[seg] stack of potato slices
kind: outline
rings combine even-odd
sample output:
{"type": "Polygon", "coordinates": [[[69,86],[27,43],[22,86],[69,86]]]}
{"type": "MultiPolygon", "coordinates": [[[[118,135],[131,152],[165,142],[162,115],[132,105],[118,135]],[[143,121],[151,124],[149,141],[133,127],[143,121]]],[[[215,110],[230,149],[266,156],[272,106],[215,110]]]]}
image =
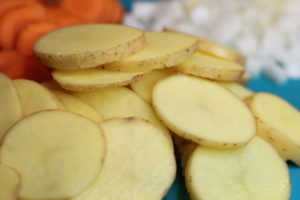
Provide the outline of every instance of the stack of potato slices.
{"type": "Polygon", "coordinates": [[[42,84],[27,80],[12,80],[0,74],[0,106],[3,111],[0,116],[0,137],[1,141],[0,162],[0,177],[13,177],[11,182],[0,178],[0,186],[7,184],[0,192],[0,197],[9,197],[8,200],[23,199],[114,200],[139,200],[144,199],[158,200],[163,198],[174,181],[176,173],[175,151],[185,171],[186,185],[193,200],[239,199],[250,200],[288,200],[291,188],[286,160],[291,160],[300,166],[300,115],[298,111],[279,97],[265,93],[254,93],[243,86],[245,71],[243,65],[245,58],[237,52],[211,42],[181,33],[169,32],[147,32],[126,26],[103,24],[92,24],[64,28],[51,32],[40,39],[35,45],[35,52],[43,63],[54,69],[52,73],[53,80],[42,84]]]}

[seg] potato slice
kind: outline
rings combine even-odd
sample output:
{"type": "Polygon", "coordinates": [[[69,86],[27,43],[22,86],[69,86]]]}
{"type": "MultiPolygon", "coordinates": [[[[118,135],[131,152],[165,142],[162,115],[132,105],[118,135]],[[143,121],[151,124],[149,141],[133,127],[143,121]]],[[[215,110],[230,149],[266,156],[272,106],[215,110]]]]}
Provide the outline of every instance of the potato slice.
{"type": "Polygon", "coordinates": [[[175,178],[176,172],[176,165],[173,150],[168,144],[168,138],[155,126],[144,120],[136,118],[118,118],[102,122],[101,126],[106,134],[108,145],[107,158],[104,164],[102,172],[93,185],[71,200],[93,200],[97,199],[110,200],[157,200],[162,199],[167,192],[175,178]]]}
{"type": "Polygon", "coordinates": [[[145,47],[146,43],[143,31],[131,27],[119,25],[107,24],[88,24],[84,25],[79,25],[62,28],[51,32],[38,40],[34,47],[34,51],[44,64],[53,68],[65,70],[91,68],[106,63],[120,60],[123,56],[128,56],[139,51],[145,47]]]}
{"type": "Polygon", "coordinates": [[[215,149],[198,146],[189,159],[185,171],[186,184],[189,192],[193,200],[207,199],[208,200],[218,200],[216,199],[228,200],[288,200],[290,195],[290,184],[288,168],[286,164],[271,146],[263,140],[256,136],[253,140],[244,147],[228,150],[215,149]]]}
{"type": "Polygon", "coordinates": [[[228,148],[244,145],[250,141],[254,136],[256,132],[255,120],[251,112],[243,102],[230,92],[216,83],[211,81],[179,74],[164,79],[157,83],[153,90],[153,106],[159,116],[170,129],[179,136],[203,145],[228,148]]]}
{"type": "Polygon", "coordinates": [[[103,116],[92,107],[88,104],[76,97],[66,93],[62,91],[56,90],[51,90],[51,91],[63,104],[66,109],[66,110],[79,114],[88,118],[95,121],[95,122],[99,122],[103,121],[103,116]]]}
{"type": "Polygon", "coordinates": [[[198,48],[198,39],[194,37],[184,34],[177,33],[159,32],[146,32],[145,34],[148,45],[140,52],[128,57],[124,58],[117,62],[108,63],[104,65],[104,67],[111,70],[130,71],[148,71],[156,69],[161,69],[173,66],[178,64],[196,52],[198,48]]]}
{"type": "Polygon", "coordinates": [[[294,107],[284,100],[279,97],[272,94],[266,93],[258,93],[246,99],[246,100],[253,113],[256,118],[258,131],[258,135],[260,136],[270,143],[279,153],[284,159],[288,159],[292,161],[300,167],[300,113],[294,107]]]}
{"type": "Polygon", "coordinates": [[[152,90],[155,84],[160,80],[175,73],[175,71],[167,68],[168,69],[156,70],[155,70],[151,72],[145,77],[137,81],[130,84],[131,89],[150,104],[152,103],[152,90]]]}
{"type": "Polygon", "coordinates": [[[254,94],[254,92],[247,88],[237,83],[231,82],[218,82],[218,84],[219,84],[230,91],[234,94],[241,99],[244,99],[254,94]]]}
{"type": "Polygon", "coordinates": [[[183,73],[210,79],[224,81],[235,81],[240,79],[240,78],[243,74],[245,70],[245,68],[241,65],[234,62],[225,60],[206,54],[198,52],[197,52],[189,58],[184,61],[175,67],[176,70],[183,73]]]}
{"type": "Polygon", "coordinates": [[[54,89],[55,90],[62,90],[62,89],[59,84],[55,81],[54,80],[51,80],[43,82],[40,84],[50,90],[54,89]]]}
{"type": "Polygon", "coordinates": [[[87,69],[70,71],[55,70],[52,73],[53,78],[60,84],[62,88],[73,91],[82,91],[93,90],[95,89],[115,86],[124,86],[129,84],[140,79],[145,76],[149,72],[122,72],[105,70],[98,68],[87,69]]]}
{"type": "Polygon", "coordinates": [[[17,120],[21,119],[22,115],[22,112],[17,92],[12,80],[5,75],[1,73],[0,74],[0,142],[6,132],[17,120]]]}
{"type": "Polygon", "coordinates": [[[56,97],[48,90],[41,85],[36,82],[28,80],[22,79],[17,79],[13,81],[13,82],[16,87],[20,99],[22,111],[25,115],[29,115],[36,112],[44,110],[57,109],[63,109],[62,105],[56,97]]]}
{"type": "Polygon", "coordinates": [[[92,121],[79,115],[70,112],[62,111],[55,111],[42,111],[23,118],[10,129],[3,141],[2,148],[0,153],[1,163],[11,166],[19,172],[22,178],[22,186],[20,192],[20,199],[63,199],[75,196],[92,183],[98,175],[102,167],[103,162],[106,149],[105,139],[102,131],[98,125],[92,121]]]}
{"type": "Polygon", "coordinates": [[[252,79],[252,75],[247,72],[246,71],[238,81],[237,79],[237,82],[244,85],[252,79]]]}
{"type": "Polygon", "coordinates": [[[13,168],[0,164],[0,199],[3,200],[17,200],[18,195],[20,187],[20,176],[13,168]]]}

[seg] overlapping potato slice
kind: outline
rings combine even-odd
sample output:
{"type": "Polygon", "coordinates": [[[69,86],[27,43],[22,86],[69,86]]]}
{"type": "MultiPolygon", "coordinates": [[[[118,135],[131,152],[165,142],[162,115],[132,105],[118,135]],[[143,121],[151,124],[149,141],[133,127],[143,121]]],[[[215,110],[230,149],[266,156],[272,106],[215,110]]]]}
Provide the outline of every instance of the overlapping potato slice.
{"type": "Polygon", "coordinates": [[[185,171],[186,184],[189,192],[193,200],[207,199],[208,200],[216,200],[220,199],[225,200],[236,200],[240,199],[247,200],[288,200],[289,198],[291,188],[290,187],[289,172],[286,164],[271,146],[263,140],[256,136],[252,141],[245,146],[240,148],[227,150],[214,149],[200,146],[194,151],[188,161],[185,171]]]}
{"type": "Polygon", "coordinates": [[[224,148],[233,147],[244,145],[250,141],[254,136],[256,132],[255,120],[251,112],[243,102],[230,92],[216,83],[208,80],[184,75],[174,75],[158,82],[153,89],[153,106],[157,113],[166,125],[175,133],[182,137],[204,145],[224,148]]]}
{"type": "Polygon", "coordinates": [[[284,159],[288,159],[292,161],[300,167],[300,113],[294,107],[284,100],[279,97],[272,94],[266,93],[257,93],[247,99],[246,100],[253,113],[255,117],[257,122],[258,134],[260,136],[270,143],[279,153],[284,159]]]}
{"type": "Polygon", "coordinates": [[[160,69],[170,67],[178,64],[196,52],[198,48],[198,39],[194,37],[185,34],[166,32],[146,32],[145,34],[147,42],[147,46],[141,51],[131,56],[123,58],[123,59],[117,62],[108,63],[104,65],[105,68],[113,70],[128,71],[148,71],[156,69],[160,69]]]}
{"type": "Polygon", "coordinates": [[[241,65],[234,62],[221,59],[204,53],[198,52],[197,52],[189,58],[184,61],[175,67],[176,70],[183,73],[210,79],[224,81],[235,81],[240,79],[240,78],[243,74],[245,70],[245,68],[241,65]]]}
{"type": "Polygon", "coordinates": [[[13,168],[0,164],[0,199],[3,200],[17,200],[18,195],[20,187],[20,176],[13,168]]]}
{"type": "Polygon", "coordinates": [[[55,90],[61,90],[62,89],[59,84],[55,81],[54,80],[51,80],[43,82],[40,84],[50,90],[54,89],[55,90]]]}
{"type": "Polygon", "coordinates": [[[175,178],[176,172],[176,165],[173,150],[169,145],[169,140],[158,128],[147,121],[136,118],[117,118],[102,122],[100,125],[103,129],[107,137],[108,145],[107,157],[100,175],[91,187],[88,188],[78,196],[71,200],[94,200],[98,199],[105,200],[153,200],[157,200],[162,199],[167,192],[175,178]]]}
{"type": "Polygon", "coordinates": [[[252,76],[252,75],[247,72],[245,72],[238,81],[237,79],[237,82],[241,84],[245,84],[251,80],[252,76]]]}
{"type": "Polygon", "coordinates": [[[84,91],[107,87],[124,86],[129,84],[140,79],[145,76],[149,72],[122,72],[105,70],[98,68],[90,68],[92,69],[74,70],[73,71],[67,70],[68,71],[57,70],[53,71],[52,74],[53,78],[59,83],[62,88],[73,91],[84,91]]]}
{"type": "Polygon", "coordinates": [[[106,149],[106,142],[102,131],[96,123],[79,115],[70,112],[62,111],[55,111],[42,111],[23,118],[10,129],[3,141],[0,154],[1,163],[11,166],[19,172],[22,178],[22,186],[20,190],[20,199],[66,199],[75,196],[92,183],[98,175],[102,167],[103,162],[106,149]]]}
{"type": "Polygon", "coordinates": [[[44,64],[53,68],[65,70],[79,69],[95,67],[108,62],[119,61],[123,56],[128,56],[139,51],[145,47],[146,43],[143,31],[131,27],[119,25],[107,24],[87,24],[85,25],[79,25],[62,28],[51,32],[38,40],[34,47],[34,51],[44,64]]]}
{"type": "Polygon", "coordinates": [[[254,94],[254,92],[253,92],[249,89],[237,83],[231,82],[218,82],[220,85],[224,87],[230,91],[234,94],[241,99],[244,99],[254,94]]]}

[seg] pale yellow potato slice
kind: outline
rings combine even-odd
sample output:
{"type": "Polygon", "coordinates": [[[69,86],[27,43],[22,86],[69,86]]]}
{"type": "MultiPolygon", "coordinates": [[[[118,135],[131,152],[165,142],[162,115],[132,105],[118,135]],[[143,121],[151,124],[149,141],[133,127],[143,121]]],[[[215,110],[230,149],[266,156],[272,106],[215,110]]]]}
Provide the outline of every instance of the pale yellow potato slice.
{"type": "Polygon", "coordinates": [[[151,72],[141,79],[137,81],[130,84],[131,89],[149,103],[151,104],[152,102],[152,90],[155,84],[160,80],[175,73],[175,71],[170,68],[166,68],[168,69],[156,70],[155,70],[151,72]]]}
{"type": "Polygon", "coordinates": [[[88,24],[84,25],[79,25],[62,28],[47,34],[38,40],[34,47],[34,51],[44,64],[50,67],[58,69],[67,70],[88,68],[95,67],[102,64],[120,60],[123,56],[128,56],[139,51],[145,47],[146,43],[143,31],[135,28],[121,25],[109,24],[88,24]]]}
{"type": "Polygon", "coordinates": [[[20,103],[16,89],[11,79],[9,78],[5,75],[1,73],[0,74],[0,142],[6,132],[17,120],[21,119],[22,115],[22,112],[20,103]]]}
{"type": "Polygon", "coordinates": [[[117,62],[108,63],[104,65],[105,68],[113,70],[128,71],[148,71],[156,69],[161,69],[173,66],[178,64],[189,57],[197,51],[198,47],[198,38],[184,34],[177,33],[163,32],[146,32],[145,34],[147,42],[147,46],[141,51],[131,56],[123,58],[123,59],[117,62]]]}
{"type": "Polygon", "coordinates": [[[66,199],[77,195],[93,182],[99,174],[102,167],[106,149],[106,141],[103,133],[100,127],[93,121],[79,115],[65,111],[42,111],[23,118],[10,129],[3,141],[0,155],[1,163],[8,165],[16,169],[20,173],[22,180],[22,186],[20,190],[20,199],[66,199]]]}
{"type": "Polygon", "coordinates": [[[279,97],[272,94],[266,93],[258,93],[246,99],[246,100],[254,115],[256,119],[257,123],[257,133],[274,147],[284,159],[287,159],[292,161],[300,167],[300,115],[299,111],[287,102],[279,97]]]}
{"type": "Polygon", "coordinates": [[[214,80],[227,81],[235,81],[240,79],[240,78],[243,74],[245,70],[245,68],[241,65],[237,63],[230,61],[224,60],[204,53],[198,52],[197,52],[189,58],[184,61],[175,67],[176,70],[183,73],[210,79],[214,80]]]}
{"type": "Polygon", "coordinates": [[[238,81],[237,79],[237,82],[244,85],[252,79],[252,75],[247,72],[246,71],[238,81]]]}
{"type": "Polygon", "coordinates": [[[52,73],[53,78],[59,83],[62,88],[73,91],[85,91],[108,87],[123,86],[130,84],[130,83],[138,80],[145,76],[149,72],[120,72],[116,71],[104,70],[100,68],[92,68],[88,69],[70,71],[55,70],[52,73]]]}
{"type": "Polygon", "coordinates": [[[234,82],[218,82],[218,84],[219,84],[230,91],[234,94],[241,99],[244,99],[254,94],[254,92],[242,85],[234,82]]]}
{"type": "Polygon", "coordinates": [[[51,90],[51,91],[62,103],[66,109],[67,110],[81,115],[95,121],[95,122],[99,122],[103,121],[103,116],[92,107],[88,104],[76,97],[62,91],[56,90],[51,90]]]}
{"type": "Polygon", "coordinates": [[[252,141],[245,146],[237,149],[224,150],[198,146],[189,159],[185,171],[186,184],[192,200],[273,200],[288,200],[289,198],[291,189],[288,169],[286,164],[272,147],[266,142],[258,137],[255,137],[252,141]]]}
{"type": "Polygon", "coordinates": [[[153,106],[157,113],[170,130],[182,137],[200,144],[222,148],[235,147],[244,145],[250,141],[254,136],[256,132],[255,120],[251,112],[244,103],[233,94],[215,82],[199,78],[179,74],[171,76],[160,81],[156,84],[153,90],[153,106]]]}
{"type": "Polygon", "coordinates": [[[136,118],[118,118],[105,121],[100,124],[106,135],[108,144],[107,157],[100,175],[91,187],[88,188],[78,196],[71,200],[95,200],[99,199],[104,200],[160,200],[167,192],[175,178],[176,172],[176,164],[173,150],[169,145],[169,140],[158,128],[147,121],[136,118]]]}
{"type": "Polygon", "coordinates": [[[3,200],[17,200],[18,195],[20,187],[20,176],[13,168],[0,164],[0,199],[3,200]]]}

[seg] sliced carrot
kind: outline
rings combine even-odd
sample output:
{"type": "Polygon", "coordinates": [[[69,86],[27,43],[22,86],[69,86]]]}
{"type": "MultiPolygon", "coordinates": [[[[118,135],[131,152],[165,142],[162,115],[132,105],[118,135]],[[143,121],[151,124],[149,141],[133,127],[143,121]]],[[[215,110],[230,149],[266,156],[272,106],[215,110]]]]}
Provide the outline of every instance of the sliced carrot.
{"type": "Polygon", "coordinates": [[[0,4],[0,17],[1,17],[11,10],[22,6],[25,5],[34,3],[36,1],[30,0],[25,0],[27,1],[19,0],[2,0],[0,4]]]}
{"type": "Polygon", "coordinates": [[[19,52],[10,50],[2,50],[4,51],[0,51],[0,72],[3,72],[11,66],[15,64],[17,62],[22,59],[22,55],[19,52]]]}
{"type": "Polygon", "coordinates": [[[101,11],[100,13],[99,11],[100,14],[97,20],[97,22],[104,23],[109,23],[111,21],[111,17],[113,4],[112,1],[114,0],[107,0],[101,11]]]}
{"type": "Polygon", "coordinates": [[[26,62],[26,72],[23,78],[25,78],[39,82],[46,81],[51,79],[51,69],[43,65],[35,56],[30,56],[32,57],[27,57],[26,62]]]}
{"type": "Polygon", "coordinates": [[[117,4],[116,9],[117,7],[117,12],[118,14],[115,22],[117,23],[121,23],[123,20],[124,13],[124,9],[121,3],[118,1],[117,4]]]}
{"type": "Polygon", "coordinates": [[[112,1],[113,7],[113,12],[111,14],[111,22],[114,23],[120,23],[123,17],[123,8],[120,2],[115,0],[112,1]]]}
{"type": "Polygon", "coordinates": [[[11,78],[14,79],[23,78],[26,73],[26,64],[25,57],[21,57],[12,64],[6,69],[3,72],[11,78]]]}

